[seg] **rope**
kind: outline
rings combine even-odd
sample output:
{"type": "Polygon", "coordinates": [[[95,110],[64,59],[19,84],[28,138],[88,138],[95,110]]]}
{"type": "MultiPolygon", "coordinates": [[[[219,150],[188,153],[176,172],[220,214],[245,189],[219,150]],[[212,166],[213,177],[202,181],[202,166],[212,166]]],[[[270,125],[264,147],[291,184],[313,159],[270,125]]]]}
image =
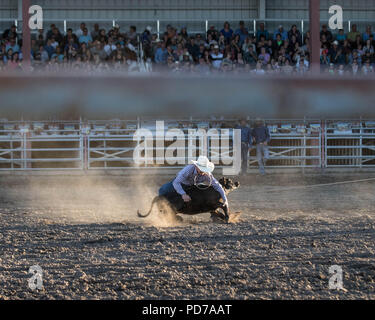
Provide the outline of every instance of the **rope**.
{"type": "Polygon", "coordinates": [[[345,184],[359,183],[364,182],[373,181],[375,180],[375,176],[374,178],[370,178],[364,179],[355,180],[336,182],[330,183],[318,184],[302,186],[285,188],[273,189],[269,190],[261,191],[262,193],[267,192],[276,192],[293,190],[298,189],[298,190],[308,188],[320,187],[336,185],[345,184]]]}
{"type": "Polygon", "coordinates": [[[205,190],[209,188],[212,184],[212,177],[213,176],[209,175],[210,181],[209,179],[209,183],[210,184],[206,185],[202,183],[197,184],[197,182],[196,181],[198,176],[196,175],[194,178],[194,184],[197,188],[201,190],[205,190]]]}

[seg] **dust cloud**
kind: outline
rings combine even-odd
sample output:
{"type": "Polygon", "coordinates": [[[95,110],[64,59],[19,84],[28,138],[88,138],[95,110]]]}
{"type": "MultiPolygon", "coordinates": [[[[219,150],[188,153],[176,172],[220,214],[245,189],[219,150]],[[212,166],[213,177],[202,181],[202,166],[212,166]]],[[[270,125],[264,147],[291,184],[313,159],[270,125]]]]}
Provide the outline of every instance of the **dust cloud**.
{"type": "Polygon", "coordinates": [[[138,175],[136,181],[133,177],[115,176],[94,176],[72,175],[70,176],[44,176],[6,177],[9,181],[8,187],[3,191],[8,201],[12,201],[18,208],[30,209],[34,218],[45,219],[58,223],[131,223],[135,222],[142,223],[157,223],[157,219],[140,220],[137,216],[137,209],[147,211],[157,191],[158,184],[147,182],[144,175],[138,175]]]}

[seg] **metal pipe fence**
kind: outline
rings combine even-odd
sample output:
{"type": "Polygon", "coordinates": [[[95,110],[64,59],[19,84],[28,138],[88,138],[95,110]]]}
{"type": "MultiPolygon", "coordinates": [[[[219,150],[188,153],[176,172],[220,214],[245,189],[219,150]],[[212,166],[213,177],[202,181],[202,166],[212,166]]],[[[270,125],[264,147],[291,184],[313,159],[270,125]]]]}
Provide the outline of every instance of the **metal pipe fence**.
{"type": "MultiPolygon", "coordinates": [[[[268,30],[271,34],[281,24],[289,23],[291,25],[295,23],[303,35],[309,28],[309,19],[284,19],[280,18],[274,19],[270,18],[262,19],[241,19],[236,20],[226,19],[99,19],[87,19],[83,18],[79,19],[66,19],[43,19],[45,30],[49,29],[45,26],[54,23],[61,30],[65,33],[70,27],[74,30],[78,29],[81,22],[85,22],[88,27],[92,27],[97,22],[100,26],[109,29],[118,24],[123,30],[128,28],[132,25],[136,26],[138,30],[143,30],[148,26],[152,26],[152,33],[156,33],[158,37],[165,31],[168,24],[171,24],[180,29],[183,26],[187,26],[190,34],[205,34],[211,25],[220,30],[223,26],[224,22],[229,21],[233,28],[236,28],[240,20],[244,21],[249,31],[249,33],[255,35],[259,24],[263,22],[268,30]]],[[[359,19],[344,20],[345,31],[350,32],[352,24],[357,24],[359,30],[365,31],[365,26],[369,24],[373,24],[375,20],[359,19]]],[[[12,24],[16,25],[18,30],[22,30],[22,19],[12,18],[0,18],[0,32],[2,32],[12,24]]],[[[320,24],[326,24],[329,22],[321,18],[320,24]]]]}
{"type": "Polygon", "coordinates": [[[334,121],[326,121],[325,130],[325,167],[351,167],[356,168],[371,167],[375,167],[375,121],[363,121],[359,120],[355,121],[334,121]]]}
{"type": "MultiPolygon", "coordinates": [[[[218,119],[214,120],[194,119],[171,120],[165,121],[164,133],[173,128],[179,130],[184,137],[189,137],[189,130],[198,133],[203,128],[208,134],[202,138],[199,134],[187,139],[183,145],[173,146],[174,139],[167,140],[156,136],[155,120],[138,119],[123,121],[118,120],[108,121],[50,121],[46,122],[0,121],[0,171],[57,170],[95,170],[130,169],[139,168],[134,161],[134,152],[139,142],[135,137],[136,130],[141,128],[150,130],[152,138],[152,146],[147,147],[153,160],[143,163],[141,168],[179,168],[186,164],[186,160],[203,152],[206,143],[208,155],[219,169],[229,164],[233,158],[233,130],[237,121],[233,119],[218,119]],[[229,135],[226,150],[223,146],[221,139],[224,133],[229,135]],[[173,156],[164,155],[165,149],[174,147],[173,156]],[[195,154],[189,154],[189,148],[193,145],[195,154]],[[158,144],[159,139],[164,141],[162,145],[158,144]]],[[[344,168],[364,168],[375,167],[375,120],[284,120],[270,119],[266,121],[272,139],[269,145],[270,155],[267,167],[272,168],[344,168]]],[[[249,168],[257,168],[256,152],[254,147],[250,152],[249,168]]]]}

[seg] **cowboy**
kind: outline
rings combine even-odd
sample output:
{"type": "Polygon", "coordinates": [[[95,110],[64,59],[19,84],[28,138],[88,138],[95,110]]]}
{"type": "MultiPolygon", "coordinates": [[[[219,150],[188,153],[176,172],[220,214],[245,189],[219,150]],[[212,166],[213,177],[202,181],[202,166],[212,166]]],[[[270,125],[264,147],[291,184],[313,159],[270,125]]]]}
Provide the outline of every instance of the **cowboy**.
{"type": "Polygon", "coordinates": [[[248,160],[248,154],[252,144],[252,139],[251,130],[248,125],[247,127],[247,122],[244,118],[240,120],[240,125],[235,128],[241,130],[241,174],[246,174],[247,172],[248,160]]]}
{"type": "Polygon", "coordinates": [[[191,160],[192,164],[189,164],[178,173],[175,179],[163,185],[159,190],[159,196],[164,196],[168,199],[169,196],[174,196],[176,193],[180,195],[185,203],[192,201],[192,200],[185,190],[187,188],[194,185],[207,184],[211,185],[216,191],[220,193],[222,199],[225,206],[228,208],[228,201],[224,191],[220,183],[213,177],[212,173],[214,169],[214,164],[205,156],[199,156],[197,161],[191,160]]]}
{"type": "Polygon", "coordinates": [[[256,155],[259,166],[259,168],[261,175],[265,175],[265,169],[264,167],[267,159],[269,159],[269,155],[268,144],[270,140],[270,134],[268,128],[265,126],[264,121],[259,118],[258,117],[255,121],[255,126],[251,134],[253,138],[253,141],[256,145],[256,155]]]}

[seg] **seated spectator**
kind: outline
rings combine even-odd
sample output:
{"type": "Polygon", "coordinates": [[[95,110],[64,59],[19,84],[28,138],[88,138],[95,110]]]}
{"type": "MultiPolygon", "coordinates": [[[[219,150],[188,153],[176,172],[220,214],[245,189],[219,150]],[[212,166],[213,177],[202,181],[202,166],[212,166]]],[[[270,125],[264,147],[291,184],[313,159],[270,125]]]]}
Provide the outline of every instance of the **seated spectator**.
{"type": "Polygon", "coordinates": [[[352,61],[352,63],[356,62],[360,67],[362,64],[362,60],[360,54],[358,54],[358,52],[355,48],[355,51],[354,49],[351,55],[350,61],[352,61]]]}
{"type": "Polygon", "coordinates": [[[80,28],[74,32],[77,38],[79,39],[79,37],[80,37],[84,34],[84,30],[86,27],[86,25],[83,21],[80,25],[80,28]]]}
{"type": "Polygon", "coordinates": [[[283,46],[284,42],[282,39],[282,37],[280,33],[278,33],[277,35],[276,33],[275,40],[273,42],[273,51],[277,52],[278,51],[279,51],[282,46],[283,46]]]}
{"type": "Polygon", "coordinates": [[[39,29],[36,34],[32,34],[31,37],[31,39],[35,39],[36,40],[39,45],[40,43],[40,45],[44,43],[44,29],[39,29]],[[38,42],[41,41],[41,43],[38,42]]]}
{"type": "Polygon", "coordinates": [[[56,40],[54,36],[52,36],[50,40],[51,42],[51,46],[54,47],[55,51],[56,49],[59,45],[59,44],[56,40]]]}
{"type": "Polygon", "coordinates": [[[234,62],[237,69],[241,69],[244,68],[246,63],[245,60],[244,60],[241,52],[239,52],[237,56],[237,58],[234,62]]]}
{"type": "Polygon", "coordinates": [[[44,45],[40,46],[39,51],[37,54],[39,56],[38,59],[42,62],[46,62],[50,60],[48,52],[46,51],[44,46],[42,46],[44,45]]]}
{"type": "Polygon", "coordinates": [[[213,68],[218,69],[220,69],[223,58],[223,54],[220,52],[219,51],[219,46],[215,44],[213,52],[212,51],[210,55],[211,59],[213,68]]]}
{"type": "Polygon", "coordinates": [[[165,33],[165,44],[168,45],[170,44],[171,38],[172,40],[175,36],[176,38],[177,33],[176,29],[169,24],[168,26],[167,24],[167,31],[165,33]]]}
{"type": "Polygon", "coordinates": [[[196,59],[197,61],[200,52],[200,48],[199,47],[195,42],[195,37],[193,36],[191,37],[190,38],[188,44],[186,46],[188,50],[188,51],[195,61],[196,59]]]}
{"type": "Polygon", "coordinates": [[[297,41],[297,39],[295,35],[292,35],[289,39],[289,46],[288,51],[291,51],[295,49],[296,47],[296,45],[298,45],[298,49],[301,45],[301,42],[297,41]]]}
{"type": "Polygon", "coordinates": [[[168,58],[168,57],[172,57],[173,61],[177,61],[178,59],[177,55],[176,55],[171,46],[172,45],[168,45],[167,48],[167,60],[168,58]]]}
{"type": "Polygon", "coordinates": [[[184,41],[188,41],[189,40],[189,36],[187,30],[187,29],[184,25],[181,29],[180,33],[178,34],[184,39],[186,40],[184,41]]]}
{"type": "Polygon", "coordinates": [[[127,37],[132,45],[135,46],[137,46],[138,43],[137,36],[136,26],[130,26],[129,32],[127,33],[127,37]]]}
{"type": "Polygon", "coordinates": [[[16,42],[16,38],[11,38],[9,42],[6,46],[6,49],[4,49],[8,52],[9,48],[10,50],[11,48],[13,53],[18,52],[16,53],[20,52],[20,48],[18,44],[16,42]]]}
{"type": "Polygon", "coordinates": [[[265,70],[262,68],[262,64],[261,61],[258,61],[256,65],[256,67],[254,71],[254,74],[257,75],[263,75],[265,74],[265,70]]]}
{"type": "Polygon", "coordinates": [[[260,55],[259,53],[258,59],[262,64],[264,66],[268,64],[270,60],[270,54],[267,53],[265,47],[262,47],[261,50],[260,55]]]}
{"type": "Polygon", "coordinates": [[[356,42],[358,35],[359,37],[361,36],[359,31],[357,31],[357,25],[355,24],[354,23],[351,27],[351,31],[348,33],[347,38],[348,39],[350,43],[352,43],[356,42]]]}
{"type": "Polygon", "coordinates": [[[235,35],[234,39],[231,42],[230,47],[232,54],[234,60],[237,59],[237,56],[240,52],[241,54],[241,46],[240,37],[239,35],[235,35]]]}
{"type": "Polygon", "coordinates": [[[335,75],[336,72],[335,67],[333,63],[330,63],[330,64],[327,70],[325,71],[330,75],[335,75]]]}
{"type": "Polygon", "coordinates": [[[67,31],[67,33],[63,39],[63,42],[64,46],[68,45],[70,39],[72,39],[73,43],[77,43],[78,45],[78,40],[75,34],[73,34],[73,31],[70,27],[67,31]]]}
{"type": "Polygon", "coordinates": [[[112,52],[116,50],[116,46],[113,42],[112,36],[111,38],[110,36],[106,42],[106,45],[104,47],[104,51],[106,52],[107,56],[111,56],[112,52]]]}
{"type": "Polygon", "coordinates": [[[336,39],[333,43],[333,45],[329,51],[330,61],[330,63],[332,63],[336,65],[339,64],[344,64],[345,62],[345,57],[341,49],[337,40],[336,39]]]}
{"type": "Polygon", "coordinates": [[[173,57],[174,56],[168,56],[167,59],[167,68],[171,71],[175,71],[176,67],[177,66],[175,62],[176,62],[173,57]]]}
{"type": "Polygon", "coordinates": [[[281,40],[283,41],[287,39],[288,39],[288,34],[284,29],[282,25],[279,25],[278,29],[276,30],[275,31],[273,37],[274,40],[277,40],[277,36],[279,35],[281,40]]]}
{"type": "Polygon", "coordinates": [[[325,36],[325,39],[329,42],[330,42],[334,39],[333,38],[331,31],[329,30],[328,29],[326,24],[323,24],[322,27],[322,29],[320,33],[320,37],[325,36]]]}
{"type": "Polygon", "coordinates": [[[79,38],[79,42],[80,44],[84,43],[88,45],[92,45],[90,44],[94,41],[93,40],[91,36],[88,32],[88,29],[86,28],[84,28],[83,33],[79,38]]]}
{"type": "Polygon", "coordinates": [[[241,49],[244,54],[247,50],[248,52],[248,47],[252,46],[254,51],[256,50],[256,46],[255,41],[253,43],[253,37],[249,36],[245,39],[245,40],[243,44],[242,45],[241,49]]]}
{"type": "Polygon", "coordinates": [[[294,23],[288,33],[288,38],[291,43],[293,38],[293,43],[298,42],[300,46],[301,44],[302,46],[302,37],[300,31],[298,30],[296,25],[294,23]]]}
{"type": "Polygon", "coordinates": [[[12,48],[9,48],[3,56],[3,60],[4,64],[7,64],[9,60],[10,61],[12,58],[12,56],[14,52],[13,52],[12,48]]]}
{"type": "Polygon", "coordinates": [[[55,24],[51,24],[50,27],[51,28],[47,31],[46,38],[48,39],[52,37],[53,33],[53,29],[57,27],[56,26],[55,24]]]}
{"type": "Polygon", "coordinates": [[[370,60],[366,60],[363,66],[362,67],[361,71],[363,75],[372,75],[374,74],[374,70],[372,65],[371,67],[370,60]]]}
{"type": "Polygon", "coordinates": [[[325,67],[330,65],[330,56],[328,54],[328,48],[327,50],[326,48],[322,50],[320,57],[320,64],[325,67]]]}
{"type": "Polygon", "coordinates": [[[371,27],[369,24],[366,28],[365,34],[364,32],[362,36],[362,41],[365,42],[371,38],[369,37],[374,35],[371,29],[371,27]]]}
{"type": "Polygon", "coordinates": [[[2,35],[2,38],[6,40],[14,38],[14,39],[18,39],[17,28],[17,26],[16,25],[12,25],[10,28],[5,30],[2,35]]]}
{"type": "Polygon", "coordinates": [[[281,72],[286,75],[292,75],[293,71],[293,67],[290,64],[289,60],[287,59],[285,59],[285,62],[281,68],[281,72]]]}
{"type": "Polygon", "coordinates": [[[201,74],[206,75],[210,74],[210,66],[208,62],[207,63],[205,59],[203,56],[199,58],[199,63],[197,67],[197,72],[201,74]]]}
{"type": "Polygon", "coordinates": [[[64,54],[61,49],[62,48],[58,46],[57,48],[56,46],[55,52],[52,56],[51,58],[54,59],[52,58],[57,58],[57,60],[59,63],[63,62],[64,58],[64,54]]]}
{"type": "Polygon", "coordinates": [[[362,57],[364,55],[364,51],[362,45],[363,44],[358,44],[357,49],[353,50],[357,52],[358,56],[358,57],[362,57]]]}
{"type": "Polygon", "coordinates": [[[227,52],[226,56],[222,61],[222,65],[225,64],[230,65],[230,67],[233,63],[232,59],[232,55],[231,52],[227,52]]]}
{"type": "Polygon", "coordinates": [[[367,61],[369,61],[371,65],[374,65],[375,61],[375,55],[370,53],[371,52],[367,52],[362,56],[362,60],[366,62],[367,61]]]}
{"type": "Polygon", "coordinates": [[[200,33],[196,34],[196,36],[195,41],[198,46],[204,45],[205,42],[200,33]]]}
{"type": "Polygon", "coordinates": [[[31,48],[32,56],[34,57],[39,48],[37,41],[34,39],[32,39],[31,42],[31,48]]]}
{"type": "Polygon", "coordinates": [[[265,40],[268,40],[269,38],[269,34],[267,30],[265,29],[265,25],[262,21],[262,23],[260,23],[259,28],[256,33],[256,40],[259,41],[260,41],[261,36],[263,36],[265,40]]]}
{"type": "Polygon", "coordinates": [[[338,44],[343,44],[344,42],[347,38],[347,36],[345,34],[343,29],[339,29],[339,33],[336,36],[336,40],[340,43],[338,44]]]}
{"type": "Polygon", "coordinates": [[[351,73],[352,71],[352,75],[357,75],[359,71],[359,66],[357,60],[353,60],[353,62],[351,66],[352,70],[351,73]]]}
{"type": "Polygon", "coordinates": [[[327,40],[326,36],[324,33],[321,37],[321,44],[322,48],[323,46],[329,49],[330,49],[331,45],[331,42],[327,40]]]}
{"type": "Polygon", "coordinates": [[[73,53],[73,52],[77,52],[78,48],[78,46],[74,41],[73,37],[71,38],[69,38],[68,42],[64,48],[65,55],[70,59],[73,53]]]}
{"type": "Polygon", "coordinates": [[[230,26],[229,22],[225,22],[224,25],[223,29],[219,32],[224,36],[226,43],[229,43],[231,39],[233,34],[233,30],[230,27],[230,26]]]}
{"type": "Polygon", "coordinates": [[[371,41],[369,38],[366,42],[365,46],[363,48],[363,52],[365,53],[369,52],[370,54],[374,54],[374,46],[373,46],[371,41]]]}
{"type": "Polygon", "coordinates": [[[360,35],[359,34],[356,38],[355,42],[352,44],[352,48],[355,49],[356,49],[360,46],[362,45],[362,39],[360,35]]]}
{"type": "Polygon", "coordinates": [[[91,32],[91,36],[93,40],[97,40],[95,39],[99,36],[100,30],[99,25],[100,24],[96,23],[94,25],[93,31],[91,32]]]}
{"type": "Polygon", "coordinates": [[[48,42],[47,43],[44,48],[45,50],[48,54],[49,58],[51,58],[52,54],[55,53],[55,48],[52,44],[52,40],[50,39],[46,41],[48,42]]]}
{"type": "Polygon", "coordinates": [[[235,32],[234,34],[239,36],[239,40],[241,47],[242,45],[247,37],[248,37],[248,30],[245,26],[245,22],[244,21],[240,21],[239,23],[239,27],[235,32]]]}
{"type": "Polygon", "coordinates": [[[219,34],[215,27],[215,26],[212,25],[207,32],[207,39],[210,38],[211,40],[218,41],[219,37],[219,34]]]}
{"type": "Polygon", "coordinates": [[[213,40],[210,44],[210,47],[216,45],[216,43],[219,47],[220,52],[221,51],[224,51],[226,47],[227,44],[225,38],[223,34],[221,34],[220,33],[218,42],[214,41],[213,40]]]}
{"type": "Polygon", "coordinates": [[[192,58],[188,51],[186,51],[183,55],[183,60],[181,62],[181,66],[182,70],[190,71],[191,61],[192,63],[192,58]]]}
{"type": "Polygon", "coordinates": [[[53,38],[55,39],[57,43],[61,44],[63,43],[63,39],[64,39],[59,30],[56,26],[52,29],[52,34],[48,37],[46,38],[53,38]]]}
{"type": "Polygon", "coordinates": [[[102,43],[101,42],[97,40],[98,41],[95,41],[94,45],[91,49],[91,51],[94,57],[96,54],[97,58],[95,59],[102,61],[106,60],[107,56],[107,54],[102,43]]]}
{"type": "Polygon", "coordinates": [[[342,47],[343,53],[345,54],[346,60],[346,64],[348,61],[348,57],[351,53],[352,51],[351,44],[350,46],[349,40],[344,40],[342,47]]]}
{"type": "Polygon", "coordinates": [[[155,53],[155,63],[158,64],[166,64],[167,60],[167,51],[165,42],[158,42],[158,47],[155,53]]]}
{"type": "Polygon", "coordinates": [[[337,71],[337,75],[342,76],[346,75],[345,74],[345,69],[343,64],[340,64],[338,69],[337,71]]]}
{"type": "Polygon", "coordinates": [[[244,53],[244,59],[246,63],[252,65],[250,66],[255,66],[258,60],[256,52],[253,46],[251,45],[249,45],[246,49],[244,53]]]}
{"type": "Polygon", "coordinates": [[[296,64],[296,69],[298,73],[306,73],[308,71],[309,67],[309,61],[303,56],[301,56],[299,60],[296,64]]]}
{"type": "Polygon", "coordinates": [[[11,58],[8,62],[7,64],[7,68],[9,71],[22,70],[21,66],[21,62],[19,58],[19,53],[17,52],[13,52],[11,58]]]}
{"type": "Polygon", "coordinates": [[[107,43],[108,39],[107,34],[105,29],[101,29],[99,32],[99,35],[93,40],[97,40],[101,42],[102,43],[107,43]]]}

